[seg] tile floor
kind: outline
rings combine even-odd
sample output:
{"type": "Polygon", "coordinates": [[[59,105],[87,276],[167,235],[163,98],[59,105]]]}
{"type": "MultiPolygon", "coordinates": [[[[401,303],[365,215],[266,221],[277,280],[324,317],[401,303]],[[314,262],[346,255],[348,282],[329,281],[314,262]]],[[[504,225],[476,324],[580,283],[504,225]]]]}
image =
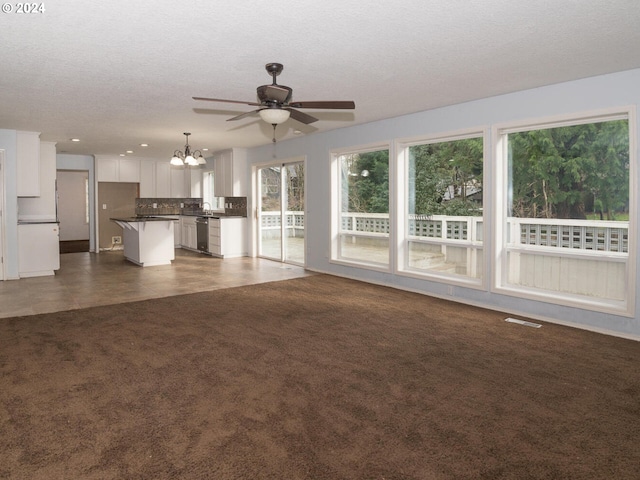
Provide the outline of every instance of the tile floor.
{"type": "Polygon", "coordinates": [[[75,309],[99,305],[106,305],[231,287],[294,278],[314,274],[301,267],[258,258],[247,257],[226,259],[220,259],[176,248],[176,258],[170,266],[139,267],[125,260],[122,251],[96,253],[67,253],[60,256],[61,267],[54,276],[27,278],[18,280],[0,281],[0,318],[75,309]]]}

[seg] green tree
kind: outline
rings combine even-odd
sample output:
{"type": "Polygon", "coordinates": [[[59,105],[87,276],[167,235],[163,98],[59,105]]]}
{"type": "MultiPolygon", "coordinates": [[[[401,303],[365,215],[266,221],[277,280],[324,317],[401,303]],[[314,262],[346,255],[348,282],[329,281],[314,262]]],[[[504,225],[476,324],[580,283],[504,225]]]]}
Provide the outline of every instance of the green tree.
{"type": "Polygon", "coordinates": [[[614,211],[625,207],[628,202],[628,125],[626,120],[622,120],[528,131],[509,134],[511,190],[511,214],[518,217],[584,219],[589,207],[599,206],[611,220],[614,216],[614,211]]]}
{"type": "Polygon", "coordinates": [[[466,139],[413,146],[409,150],[409,212],[424,215],[481,215],[481,210],[483,159],[483,142],[481,138],[466,139]],[[473,193],[474,200],[470,200],[473,193]]]}
{"type": "Polygon", "coordinates": [[[389,213],[389,150],[376,151],[353,154],[342,157],[343,193],[343,211],[367,213],[389,213]]]}

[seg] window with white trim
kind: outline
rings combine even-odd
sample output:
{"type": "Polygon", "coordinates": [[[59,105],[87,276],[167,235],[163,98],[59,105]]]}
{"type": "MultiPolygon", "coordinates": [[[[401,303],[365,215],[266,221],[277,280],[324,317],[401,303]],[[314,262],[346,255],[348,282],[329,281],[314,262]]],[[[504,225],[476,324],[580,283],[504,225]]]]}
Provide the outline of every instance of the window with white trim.
{"type": "Polygon", "coordinates": [[[376,148],[374,149],[344,152],[334,155],[334,161],[338,187],[337,196],[337,208],[338,216],[334,227],[337,232],[332,259],[360,265],[367,265],[380,268],[388,268],[390,263],[389,236],[390,230],[389,207],[389,148],[376,148]]]}
{"type": "Polygon", "coordinates": [[[635,262],[633,221],[635,204],[631,181],[633,177],[635,149],[631,148],[630,111],[593,117],[581,118],[545,124],[525,125],[496,129],[498,176],[495,202],[497,229],[496,274],[495,287],[502,292],[563,304],[619,313],[632,312],[634,280],[632,272],[635,262]]]}
{"type": "Polygon", "coordinates": [[[481,284],[483,273],[483,167],[484,151],[483,132],[474,132],[469,134],[443,138],[416,141],[399,145],[400,159],[404,173],[403,216],[402,234],[404,239],[399,258],[399,270],[415,274],[455,279],[473,279],[473,283],[481,284]]]}

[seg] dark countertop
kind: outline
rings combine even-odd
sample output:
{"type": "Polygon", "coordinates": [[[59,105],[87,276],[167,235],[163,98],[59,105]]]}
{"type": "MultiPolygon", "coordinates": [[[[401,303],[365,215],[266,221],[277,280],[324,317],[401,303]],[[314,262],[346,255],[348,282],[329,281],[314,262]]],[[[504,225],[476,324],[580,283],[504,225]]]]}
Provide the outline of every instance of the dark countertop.
{"type": "Polygon", "coordinates": [[[162,221],[175,221],[180,219],[174,216],[134,216],[132,217],[110,218],[111,221],[117,221],[133,223],[133,222],[162,221]]]}
{"type": "Polygon", "coordinates": [[[60,224],[59,220],[19,220],[17,225],[26,225],[45,224],[60,224]]]}
{"type": "MultiPolygon", "coordinates": [[[[223,218],[247,218],[247,215],[228,215],[223,212],[215,212],[206,214],[201,212],[199,213],[195,212],[190,212],[188,213],[182,213],[178,215],[182,216],[186,216],[201,217],[218,219],[223,218]]],[[[173,216],[175,220],[179,219],[174,217],[177,214],[165,215],[160,214],[158,215],[153,215],[150,217],[158,217],[162,218],[166,217],[173,216]]],[[[148,217],[145,215],[141,215],[138,217],[148,217]]]]}

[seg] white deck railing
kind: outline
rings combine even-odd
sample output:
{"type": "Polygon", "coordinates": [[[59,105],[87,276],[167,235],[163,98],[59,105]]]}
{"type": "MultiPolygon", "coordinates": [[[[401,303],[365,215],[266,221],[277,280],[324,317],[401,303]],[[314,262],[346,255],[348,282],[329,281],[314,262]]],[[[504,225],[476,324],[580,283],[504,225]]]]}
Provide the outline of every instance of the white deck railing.
{"type": "MultiPolygon", "coordinates": [[[[510,248],[519,246],[553,248],[588,251],[628,253],[628,222],[623,222],[588,220],[541,219],[509,217],[508,222],[508,244],[510,248]]],[[[408,234],[411,240],[439,240],[445,243],[451,242],[458,243],[481,244],[483,240],[483,218],[475,216],[441,216],[409,215],[408,234]]],[[[343,213],[341,221],[341,234],[365,237],[388,237],[390,229],[388,214],[343,213]]],[[[296,211],[286,211],[285,216],[286,222],[285,229],[289,232],[289,236],[299,236],[304,230],[304,212],[296,211]]],[[[266,230],[280,230],[281,217],[279,212],[261,212],[261,229],[266,230]]]]}

